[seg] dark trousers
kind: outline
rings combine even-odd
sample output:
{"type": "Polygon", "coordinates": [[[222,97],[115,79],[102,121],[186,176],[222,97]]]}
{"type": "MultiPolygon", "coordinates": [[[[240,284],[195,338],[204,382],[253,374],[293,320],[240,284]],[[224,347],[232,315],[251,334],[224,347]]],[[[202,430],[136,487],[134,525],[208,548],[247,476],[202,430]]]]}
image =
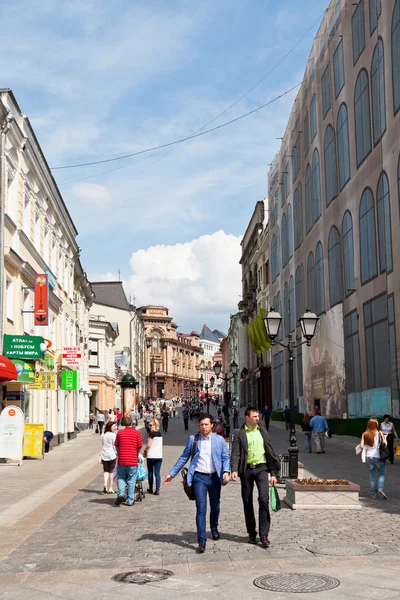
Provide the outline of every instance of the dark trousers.
{"type": "Polygon", "coordinates": [[[162,423],[163,431],[166,432],[168,431],[168,421],[163,421],[162,423]]]}
{"type": "Polygon", "coordinates": [[[268,536],[270,527],[269,496],[269,486],[268,473],[266,465],[262,465],[253,469],[247,468],[244,474],[240,476],[242,497],[247,531],[249,535],[256,535],[256,523],[253,502],[253,496],[254,484],[255,482],[258,490],[259,514],[259,534],[263,536],[268,536]]]}
{"type": "Polygon", "coordinates": [[[50,442],[45,442],[44,445],[44,451],[45,453],[49,453],[50,446],[50,442]]]}
{"type": "Polygon", "coordinates": [[[160,471],[162,463],[162,458],[147,458],[148,476],[149,489],[153,492],[154,477],[156,482],[155,491],[160,491],[161,479],[160,475],[160,471]]]}
{"type": "Polygon", "coordinates": [[[390,453],[389,461],[393,464],[394,460],[394,437],[392,433],[387,435],[387,443],[390,453]]]}
{"type": "Polygon", "coordinates": [[[184,424],[185,430],[188,430],[188,418],[185,418],[184,420],[184,424]]]}
{"type": "Polygon", "coordinates": [[[104,426],[104,422],[103,421],[99,421],[101,422],[98,422],[99,434],[102,434],[103,426],[104,426]]]}
{"type": "Polygon", "coordinates": [[[193,478],[192,486],[196,504],[196,521],[198,541],[199,545],[206,546],[206,524],[207,502],[207,493],[210,501],[210,529],[217,529],[220,509],[221,482],[216,472],[211,475],[195,472],[193,478]]]}
{"type": "Polygon", "coordinates": [[[267,431],[269,431],[270,419],[271,418],[265,418],[265,427],[267,431]]]}

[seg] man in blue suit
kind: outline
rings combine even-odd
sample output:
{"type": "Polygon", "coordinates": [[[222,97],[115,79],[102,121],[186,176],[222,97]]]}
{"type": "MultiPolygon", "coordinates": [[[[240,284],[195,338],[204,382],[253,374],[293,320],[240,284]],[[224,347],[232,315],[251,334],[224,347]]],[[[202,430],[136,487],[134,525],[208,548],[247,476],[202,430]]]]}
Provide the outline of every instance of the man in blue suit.
{"type": "Polygon", "coordinates": [[[213,540],[219,540],[218,522],[220,510],[220,504],[221,486],[228,483],[230,474],[230,455],[225,441],[222,436],[212,433],[213,420],[211,415],[203,413],[199,419],[200,433],[195,436],[191,435],[183,452],[165,480],[166,484],[170,483],[192,456],[187,476],[187,483],[192,486],[196,505],[196,520],[198,543],[197,553],[204,553],[206,546],[206,530],[207,492],[210,500],[210,527],[213,540]]]}

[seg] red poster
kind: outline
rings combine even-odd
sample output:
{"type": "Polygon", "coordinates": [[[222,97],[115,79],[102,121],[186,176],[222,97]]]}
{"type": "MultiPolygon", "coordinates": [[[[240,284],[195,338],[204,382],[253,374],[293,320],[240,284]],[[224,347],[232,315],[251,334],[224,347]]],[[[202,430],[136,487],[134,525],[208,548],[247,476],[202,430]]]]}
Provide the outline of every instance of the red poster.
{"type": "Polygon", "coordinates": [[[45,274],[36,274],[35,277],[34,294],[35,292],[34,319],[34,325],[39,326],[44,326],[48,325],[48,276],[45,274]]]}

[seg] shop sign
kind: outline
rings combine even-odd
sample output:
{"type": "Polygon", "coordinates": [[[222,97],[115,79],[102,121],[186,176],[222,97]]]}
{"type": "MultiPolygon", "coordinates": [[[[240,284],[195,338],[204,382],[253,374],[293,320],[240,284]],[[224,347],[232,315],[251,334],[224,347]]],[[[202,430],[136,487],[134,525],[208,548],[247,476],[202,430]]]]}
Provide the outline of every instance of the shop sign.
{"type": "Polygon", "coordinates": [[[48,278],[48,283],[50,290],[54,290],[56,287],[56,276],[54,275],[50,269],[46,269],[46,274],[48,278]]]}
{"type": "Polygon", "coordinates": [[[43,359],[44,338],[40,336],[9,335],[8,335],[4,334],[4,355],[11,359],[19,358],[20,359],[43,359]]]}
{"type": "Polygon", "coordinates": [[[79,386],[79,371],[74,371],[62,370],[62,380],[61,389],[68,391],[74,390],[78,390],[79,386]]]}
{"type": "Polygon", "coordinates": [[[48,353],[46,353],[43,361],[46,368],[46,369],[50,370],[54,370],[55,366],[55,363],[54,356],[48,353]]]}
{"type": "Polygon", "coordinates": [[[24,428],[23,447],[23,457],[43,457],[43,448],[44,426],[43,424],[25,424],[24,428]]]}
{"type": "Polygon", "coordinates": [[[44,274],[35,274],[34,291],[34,326],[47,326],[48,324],[48,275],[44,274]]]}
{"type": "Polygon", "coordinates": [[[15,364],[18,375],[17,381],[23,383],[35,383],[35,361],[26,361],[19,359],[12,359],[12,362],[15,364]]]}
{"type": "Polygon", "coordinates": [[[36,372],[36,374],[34,383],[28,386],[30,390],[31,389],[38,389],[55,390],[55,380],[56,376],[54,372],[48,371],[36,372]]]}
{"type": "Polygon", "coordinates": [[[0,458],[16,459],[22,462],[22,446],[24,427],[24,415],[22,411],[18,406],[10,405],[3,409],[0,415],[0,458]]]}
{"type": "Polygon", "coordinates": [[[62,366],[72,367],[75,366],[79,366],[81,362],[82,355],[80,347],[63,347],[62,352],[62,366]]]}
{"type": "Polygon", "coordinates": [[[23,402],[24,400],[24,392],[16,391],[6,391],[6,400],[9,402],[23,402]]]}

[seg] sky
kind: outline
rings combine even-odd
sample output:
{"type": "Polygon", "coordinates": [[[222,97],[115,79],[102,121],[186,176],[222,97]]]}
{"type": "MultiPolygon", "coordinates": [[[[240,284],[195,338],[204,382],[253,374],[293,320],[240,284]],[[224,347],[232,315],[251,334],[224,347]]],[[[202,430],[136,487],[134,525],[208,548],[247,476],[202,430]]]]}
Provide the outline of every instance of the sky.
{"type": "Polygon", "coordinates": [[[277,152],[295,97],[296,89],[257,113],[219,130],[170,148],[102,164],[73,168],[56,168],[113,158],[178,140],[201,129],[237,100],[267,74],[263,82],[208,127],[214,127],[239,116],[275,98],[301,82],[310,49],[327,2],[323,0],[205,0],[199,3],[185,0],[0,0],[3,30],[0,39],[0,87],[12,88],[23,113],[28,116],[79,233],[78,244],[82,248],[81,261],[91,281],[122,278],[128,296],[138,304],[166,304],[181,331],[200,330],[204,322],[212,329],[228,330],[230,313],[236,312],[241,292],[240,242],[257,201],[266,197],[268,165],[277,152]],[[290,50],[289,56],[267,75],[290,50]]]}

